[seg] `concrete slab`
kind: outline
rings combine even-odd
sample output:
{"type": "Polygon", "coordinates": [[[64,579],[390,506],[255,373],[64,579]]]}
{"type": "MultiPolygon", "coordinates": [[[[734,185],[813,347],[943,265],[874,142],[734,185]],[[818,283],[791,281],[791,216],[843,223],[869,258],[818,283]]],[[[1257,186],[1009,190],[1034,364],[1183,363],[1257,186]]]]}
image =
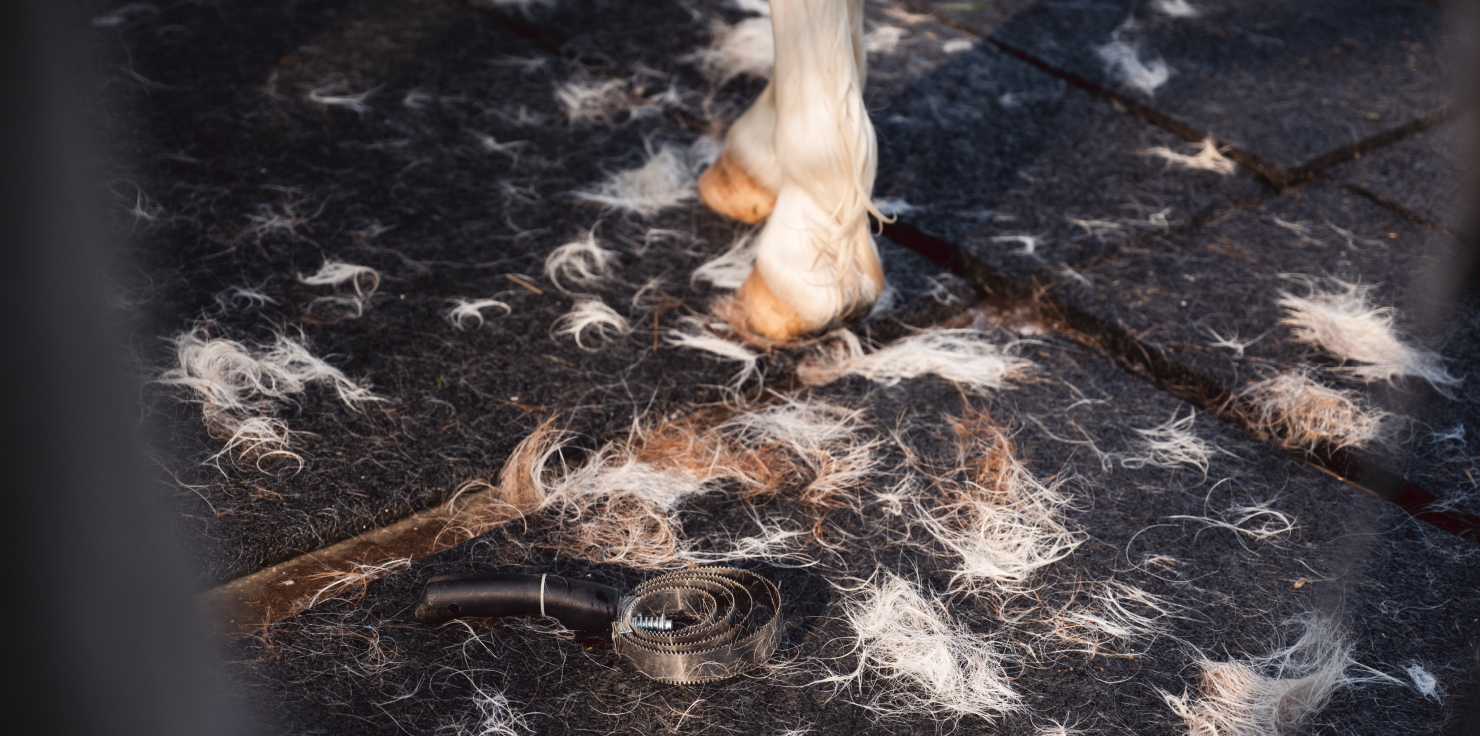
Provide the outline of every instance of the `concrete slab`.
{"type": "Polygon", "coordinates": [[[1125,3],[1112,0],[1074,2],[1003,0],[965,3],[930,0],[919,4],[1057,69],[1128,96],[1284,168],[1293,168],[1332,150],[1369,138],[1433,111],[1453,100],[1447,77],[1446,27],[1442,10],[1418,0],[1379,2],[1340,0],[1293,4],[1271,0],[1214,0],[1168,5],[1190,8],[1195,16],[1171,16],[1154,2],[1125,3]],[[1099,49],[1110,47],[1125,64],[1108,63],[1099,49]]]}
{"type": "MultiPolygon", "coordinates": [[[[1033,378],[972,404],[1009,428],[1021,457],[1038,477],[1061,477],[1074,501],[1066,522],[1087,540],[1072,556],[1044,570],[1037,601],[1020,599],[997,606],[965,594],[951,598],[951,616],[981,637],[993,637],[1009,657],[1012,686],[1026,695],[1024,710],[989,725],[994,733],[1029,734],[1054,721],[1094,732],[1181,733],[1183,728],[1156,691],[1197,690],[1194,649],[1216,660],[1268,652],[1290,631],[1286,618],[1319,608],[1348,621],[1355,659],[1401,681],[1341,691],[1315,720],[1324,727],[1357,732],[1375,719],[1402,731],[1440,728],[1454,704],[1427,700],[1405,681],[1405,668],[1419,664],[1447,687],[1463,688],[1475,643],[1477,547],[1432,530],[1215,420],[1199,417],[1192,432],[1217,448],[1206,476],[1196,469],[1127,468],[1143,448],[1134,429],[1155,426],[1188,408],[1081,347],[1048,337],[1021,348],[1038,366],[1033,378]],[[1096,585],[1111,580],[1137,587],[1178,606],[1163,635],[1101,649],[1097,655],[1073,652],[1013,614],[1074,604],[1096,585]],[[1293,518],[1294,529],[1262,542],[1176,516],[1209,517],[1234,506],[1262,503],[1293,518]]],[[[790,730],[804,727],[821,734],[932,731],[945,724],[921,716],[881,719],[851,702],[888,686],[872,681],[843,695],[815,682],[824,663],[843,670],[853,665],[837,592],[829,585],[890,570],[935,590],[945,586],[953,559],[904,547],[908,524],[872,496],[897,484],[896,470],[882,473],[857,494],[857,510],[834,511],[820,522],[835,555],[809,543],[801,553],[820,564],[799,569],[747,563],[781,584],[789,623],[778,668],[719,684],[680,688],[645,680],[597,642],[573,642],[506,621],[423,629],[409,615],[422,581],[431,575],[499,569],[558,572],[629,587],[648,575],[640,571],[592,565],[554,554],[540,524],[507,527],[371,584],[364,599],[334,602],[287,620],[229,650],[249,702],[278,728],[332,733],[396,729],[427,731],[478,716],[475,698],[501,695],[533,732],[790,730]]],[[[851,378],[812,395],[866,410],[870,423],[928,460],[953,455],[949,420],[965,411],[959,390],[929,377],[882,389],[851,378]]],[[[740,535],[753,526],[742,503],[712,494],[686,507],[685,533],[722,529],[740,535]]],[[[759,509],[765,517],[801,524],[808,514],[782,499],[759,509]]],[[[954,724],[970,730],[989,726],[970,716],[954,724]]]]}

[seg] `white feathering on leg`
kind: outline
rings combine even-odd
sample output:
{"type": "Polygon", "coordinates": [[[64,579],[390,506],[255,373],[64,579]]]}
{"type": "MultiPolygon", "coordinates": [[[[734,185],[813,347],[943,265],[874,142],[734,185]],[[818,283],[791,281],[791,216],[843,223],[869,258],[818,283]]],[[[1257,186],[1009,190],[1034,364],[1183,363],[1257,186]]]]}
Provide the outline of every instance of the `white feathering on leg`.
{"type": "Polygon", "coordinates": [[[755,183],[773,193],[780,188],[783,178],[774,143],[777,114],[773,82],[767,86],[748,110],[732,124],[725,140],[725,148],[738,162],[755,183]]]}
{"type": "Polygon", "coordinates": [[[851,310],[870,305],[883,287],[878,257],[868,225],[868,213],[878,214],[869,200],[878,162],[875,135],[862,100],[865,60],[862,38],[862,0],[788,0],[776,2],[771,11],[777,40],[776,66],[772,84],[776,105],[775,152],[783,175],[776,206],[758,240],[757,269],[773,292],[796,311],[809,331],[823,328],[851,310]]]}

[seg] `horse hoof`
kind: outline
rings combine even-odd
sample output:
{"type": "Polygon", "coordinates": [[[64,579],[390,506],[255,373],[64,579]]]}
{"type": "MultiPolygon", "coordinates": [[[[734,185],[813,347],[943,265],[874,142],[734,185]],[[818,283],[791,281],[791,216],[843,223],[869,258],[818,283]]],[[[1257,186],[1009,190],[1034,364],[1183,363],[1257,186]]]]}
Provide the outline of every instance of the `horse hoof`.
{"type": "Polygon", "coordinates": [[[701,176],[698,182],[699,193],[705,203],[719,214],[749,224],[755,224],[767,218],[775,206],[777,195],[758,184],[731,153],[728,146],[701,176]]]}

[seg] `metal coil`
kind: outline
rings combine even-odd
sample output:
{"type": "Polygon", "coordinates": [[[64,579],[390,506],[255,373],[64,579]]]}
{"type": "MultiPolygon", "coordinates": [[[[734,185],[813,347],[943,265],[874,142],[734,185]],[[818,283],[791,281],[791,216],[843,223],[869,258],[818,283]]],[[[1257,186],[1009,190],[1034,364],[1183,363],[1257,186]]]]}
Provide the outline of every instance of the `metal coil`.
{"type": "Polygon", "coordinates": [[[767,660],[778,647],[783,622],[779,591],[772,582],[752,572],[729,568],[709,567],[666,574],[643,583],[630,596],[622,599],[613,631],[615,649],[645,675],[669,683],[692,683],[736,676],[767,660]],[[667,630],[654,630],[634,625],[634,619],[640,622],[661,617],[687,623],[667,630]]]}

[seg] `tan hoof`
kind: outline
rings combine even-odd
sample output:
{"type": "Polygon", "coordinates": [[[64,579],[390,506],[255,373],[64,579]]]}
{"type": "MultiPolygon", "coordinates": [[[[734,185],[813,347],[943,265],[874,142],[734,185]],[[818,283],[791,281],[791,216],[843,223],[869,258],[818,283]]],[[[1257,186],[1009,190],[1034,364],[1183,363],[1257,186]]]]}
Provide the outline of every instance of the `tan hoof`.
{"type": "Polygon", "coordinates": [[[811,331],[805,321],[797,311],[774,293],[758,270],[753,270],[734,296],[716,308],[716,312],[747,342],[766,348],[790,343],[807,336],[811,331]]]}
{"type": "Polygon", "coordinates": [[[768,217],[776,203],[776,193],[767,190],[756,182],[726,147],[698,180],[698,189],[701,197],[708,206],[720,214],[748,224],[755,224],[768,217]]]}

